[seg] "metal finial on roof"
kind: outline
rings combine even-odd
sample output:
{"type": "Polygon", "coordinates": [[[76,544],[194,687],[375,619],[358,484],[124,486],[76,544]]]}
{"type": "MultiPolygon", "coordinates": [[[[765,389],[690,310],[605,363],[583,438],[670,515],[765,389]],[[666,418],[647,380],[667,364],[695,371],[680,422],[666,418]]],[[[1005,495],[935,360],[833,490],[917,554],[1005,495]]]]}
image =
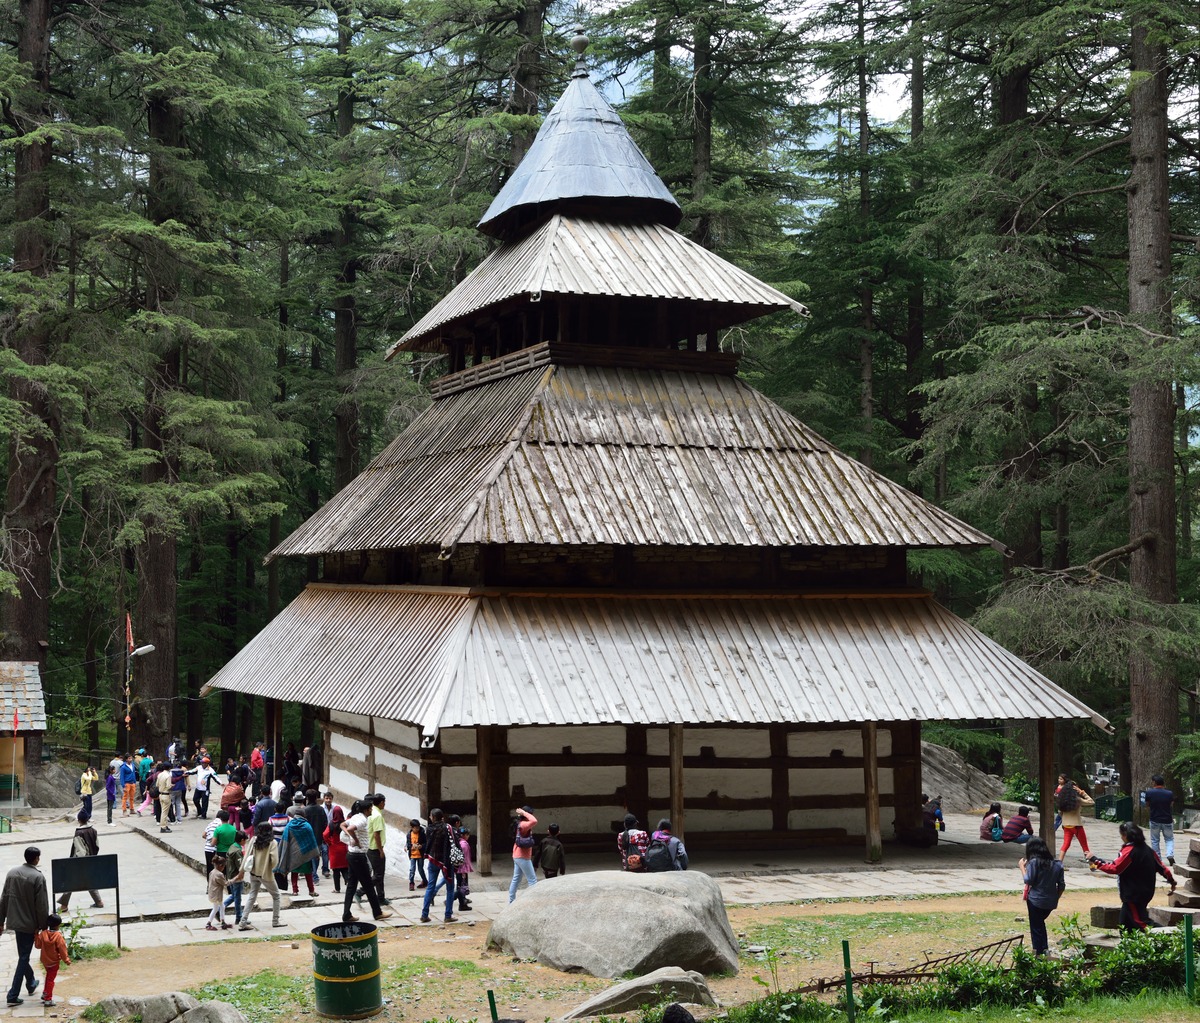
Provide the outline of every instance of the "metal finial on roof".
{"type": "Polygon", "coordinates": [[[575,30],[575,35],[570,42],[571,48],[575,50],[577,57],[572,77],[586,77],[588,73],[584,56],[585,51],[589,45],[590,41],[582,26],[576,25],[575,30]]]}

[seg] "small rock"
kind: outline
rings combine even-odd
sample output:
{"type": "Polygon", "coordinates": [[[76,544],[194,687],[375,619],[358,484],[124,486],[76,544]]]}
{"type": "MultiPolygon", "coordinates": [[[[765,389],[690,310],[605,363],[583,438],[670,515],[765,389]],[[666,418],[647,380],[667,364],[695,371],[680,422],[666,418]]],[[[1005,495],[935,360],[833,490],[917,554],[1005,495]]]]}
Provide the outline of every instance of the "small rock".
{"type": "Polygon", "coordinates": [[[745,952],[749,954],[759,954],[767,952],[767,946],[759,945],[754,945],[746,947],[745,952]]]}

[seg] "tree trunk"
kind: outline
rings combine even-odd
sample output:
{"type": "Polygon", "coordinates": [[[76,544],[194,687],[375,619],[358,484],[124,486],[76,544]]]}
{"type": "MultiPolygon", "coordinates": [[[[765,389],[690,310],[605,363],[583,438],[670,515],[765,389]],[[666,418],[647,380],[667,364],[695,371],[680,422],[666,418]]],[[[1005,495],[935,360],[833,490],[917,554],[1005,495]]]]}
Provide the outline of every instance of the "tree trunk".
{"type": "MultiPolygon", "coordinates": [[[[1131,171],[1127,188],[1129,257],[1128,280],[1130,317],[1139,325],[1165,335],[1172,327],[1169,195],[1167,159],[1168,96],[1166,76],[1168,56],[1162,26],[1152,23],[1144,9],[1133,16],[1131,55],[1133,82],[1130,97],[1131,171]]],[[[1175,406],[1171,380],[1139,380],[1131,386],[1128,449],[1131,540],[1147,534],[1153,539],[1135,550],[1130,559],[1130,583],[1141,596],[1163,604],[1176,602],[1176,537],[1174,447],[1175,406]]],[[[1160,772],[1173,754],[1179,726],[1179,700],[1174,672],[1138,652],[1130,657],[1130,756],[1132,776],[1124,780],[1131,792],[1148,785],[1152,774],[1160,772]]]]}
{"type": "MultiPolygon", "coordinates": [[[[705,200],[711,185],[713,117],[712,106],[714,85],[712,77],[710,28],[702,17],[696,20],[694,35],[694,62],[692,176],[692,201],[700,205],[705,200]]],[[[712,225],[710,214],[700,212],[691,237],[694,241],[708,249],[712,243],[712,225]]]]}
{"type": "MultiPolygon", "coordinates": [[[[905,379],[906,383],[905,436],[913,440],[919,439],[923,429],[922,412],[923,402],[915,388],[923,382],[922,359],[925,342],[925,278],[919,271],[914,273],[908,289],[907,318],[905,337],[905,379]]],[[[924,126],[924,77],[923,40],[917,31],[911,60],[910,97],[911,144],[919,167],[924,126]]],[[[919,199],[924,189],[923,177],[918,169],[912,176],[912,191],[919,199]]]]}
{"type": "MultiPolygon", "coordinates": [[[[856,31],[857,46],[856,67],[858,94],[859,216],[860,241],[865,254],[868,247],[872,217],[870,170],[869,166],[870,138],[868,99],[869,86],[866,59],[865,18],[865,0],[858,0],[856,31]]],[[[860,373],[860,415],[863,421],[864,442],[859,455],[861,461],[869,467],[873,464],[874,366],[874,291],[870,272],[866,266],[860,270],[860,338],[859,351],[860,373]]]]}
{"type": "MultiPolygon", "coordinates": [[[[538,112],[542,75],[541,56],[544,20],[548,4],[545,0],[525,0],[517,16],[517,36],[521,41],[517,51],[513,73],[511,111],[518,115],[535,116],[538,112]]],[[[530,146],[536,133],[531,128],[513,132],[510,153],[510,170],[515,169],[530,146]]]]}
{"type": "MultiPolygon", "coordinates": [[[[144,517],[145,540],[138,554],[138,622],[146,643],[155,645],[154,653],[141,659],[131,732],[134,742],[156,752],[165,749],[176,725],[174,718],[178,696],[177,659],[177,539],[170,526],[151,513],[144,517]]],[[[157,456],[143,469],[142,480],[145,487],[169,487],[178,481],[179,463],[164,429],[166,397],[180,385],[181,356],[178,338],[163,335],[157,365],[147,385],[141,444],[157,456]]],[[[181,114],[166,98],[152,98],[147,105],[147,132],[158,148],[149,161],[148,216],[157,225],[182,214],[184,182],[176,181],[170,158],[161,154],[182,148],[183,125],[181,114]]],[[[171,253],[163,249],[146,262],[145,308],[153,312],[169,309],[178,297],[181,271],[171,253]]]]}
{"type": "MultiPolygon", "coordinates": [[[[358,474],[360,465],[359,414],[355,392],[356,386],[358,327],[355,291],[357,268],[357,221],[353,210],[347,207],[340,211],[336,243],[337,274],[334,302],[334,371],[340,394],[335,413],[336,429],[334,471],[334,491],[340,490],[358,474]]],[[[353,28],[350,5],[344,2],[336,6],[338,22],[338,53],[342,61],[343,83],[338,93],[336,111],[336,131],[338,139],[344,141],[353,133],[356,96],[349,57],[353,46],[353,28]]]]}
{"type": "MultiPolygon", "coordinates": [[[[0,568],[14,573],[16,592],[0,602],[0,659],[35,661],[44,672],[50,639],[49,599],[52,582],[51,557],[55,518],[59,415],[44,386],[13,377],[9,396],[25,406],[31,429],[11,439],[8,452],[8,474],[3,519],[0,523],[0,568]]],[[[11,270],[29,279],[50,277],[52,269],[52,251],[48,232],[50,217],[49,174],[53,156],[50,141],[18,145],[13,148],[14,174],[12,202],[13,246],[11,270]]],[[[49,122],[50,0],[21,0],[17,59],[31,68],[33,108],[12,107],[11,116],[19,133],[30,132],[49,122]]],[[[14,335],[16,356],[29,366],[46,365],[49,355],[49,323],[39,308],[38,286],[27,287],[18,280],[18,294],[30,292],[30,307],[20,310],[14,335]]]]}

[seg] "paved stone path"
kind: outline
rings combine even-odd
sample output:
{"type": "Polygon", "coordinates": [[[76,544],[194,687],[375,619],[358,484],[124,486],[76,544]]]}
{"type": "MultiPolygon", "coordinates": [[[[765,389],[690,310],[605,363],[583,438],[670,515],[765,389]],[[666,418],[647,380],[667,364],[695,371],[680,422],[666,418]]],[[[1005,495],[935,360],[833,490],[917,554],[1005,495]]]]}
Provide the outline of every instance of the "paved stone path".
{"type": "MultiPolygon", "coordinates": [[[[915,850],[886,845],[883,865],[861,863],[858,848],[819,848],[764,855],[754,862],[732,854],[692,855],[692,866],[717,877],[728,904],[748,905],[843,898],[956,895],[973,892],[1020,892],[1021,882],[1016,868],[1020,847],[978,842],[976,817],[950,814],[940,845],[932,850],[915,850]],[[836,869],[830,869],[831,860],[840,857],[836,869]]],[[[97,822],[101,852],[120,856],[122,944],[130,948],[235,940],[257,935],[306,934],[316,925],[340,920],[342,897],[333,893],[332,879],[321,879],[316,900],[284,898],[283,929],[271,929],[270,900],[258,903],[255,932],[206,932],[207,906],[202,837],[206,821],[187,818],[162,835],[152,817],[116,818],[112,826],[97,822]]],[[[36,810],[11,833],[0,834],[0,874],[21,863],[25,846],[36,843],[42,850],[42,869],[50,881],[52,859],[68,856],[75,825],[71,811],[36,810]]],[[[445,899],[439,892],[433,925],[419,924],[423,891],[409,892],[401,835],[391,832],[387,889],[395,915],[384,926],[440,929],[445,899]]],[[[492,877],[472,876],[472,911],[461,916],[459,926],[485,925],[505,908],[511,867],[507,856],[496,857],[492,877]]],[[[93,910],[86,892],[73,894],[71,912],[85,914],[89,942],[116,942],[115,892],[102,892],[106,907],[93,910]]],[[[1068,886],[1096,890],[1099,902],[1115,900],[1116,878],[1088,871],[1074,846],[1066,861],[1068,886]]],[[[1114,857],[1121,843],[1114,823],[1087,823],[1092,850],[1103,857],[1114,857]]],[[[567,854],[570,873],[617,868],[615,844],[612,856],[567,854]]],[[[15,966],[15,949],[9,936],[0,937],[0,980],[7,986],[15,966]]],[[[0,1003],[0,1016],[42,1016],[40,1002],[9,1010],[0,1003]]],[[[1185,850],[1189,835],[1178,835],[1178,847],[1185,850]]],[[[359,916],[370,915],[366,904],[359,916]]]]}

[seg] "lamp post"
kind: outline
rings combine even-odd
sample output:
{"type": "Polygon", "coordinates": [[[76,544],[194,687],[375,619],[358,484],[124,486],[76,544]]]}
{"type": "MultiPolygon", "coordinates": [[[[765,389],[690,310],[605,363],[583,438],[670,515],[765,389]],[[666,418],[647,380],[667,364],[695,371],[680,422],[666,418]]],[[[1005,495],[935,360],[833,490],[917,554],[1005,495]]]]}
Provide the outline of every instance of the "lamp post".
{"type": "Polygon", "coordinates": [[[153,644],[146,644],[127,652],[126,664],[125,693],[126,702],[124,720],[126,736],[126,746],[128,746],[128,738],[131,722],[131,690],[133,658],[139,657],[154,652],[156,648],[153,644]]]}

